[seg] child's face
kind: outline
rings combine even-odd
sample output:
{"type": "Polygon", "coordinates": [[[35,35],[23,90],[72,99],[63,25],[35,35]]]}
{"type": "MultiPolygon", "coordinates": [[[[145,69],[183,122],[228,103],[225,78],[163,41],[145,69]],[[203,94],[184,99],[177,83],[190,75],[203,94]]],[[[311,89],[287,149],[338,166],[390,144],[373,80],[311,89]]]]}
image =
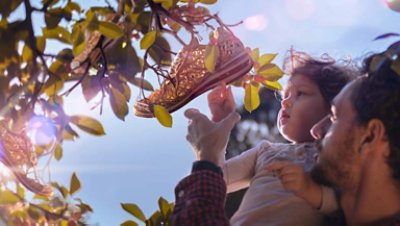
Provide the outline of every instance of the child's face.
{"type": "Polygon", "coordinates": [[[289,80],[287,86],[284,90],[283,94],[283,98],[281,102],[281,108],[278,115],[277,123],[280,133],[288,140],[295,143],[305,142],[314,140],[310,133],[310,129],[321,119],[328,114],[329,104],[325,102],[316,83],[304,75],[292,75],[289,80]]]}

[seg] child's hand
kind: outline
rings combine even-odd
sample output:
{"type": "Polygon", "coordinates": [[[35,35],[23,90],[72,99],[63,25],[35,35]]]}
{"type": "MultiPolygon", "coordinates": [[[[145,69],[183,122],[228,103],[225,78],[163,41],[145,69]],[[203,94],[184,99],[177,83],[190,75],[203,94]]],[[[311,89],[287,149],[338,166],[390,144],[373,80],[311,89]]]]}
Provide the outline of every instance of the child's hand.
{"type": "Polygon", "coordinates": [[[222,84],[214,88],[208,95],[208,105],[211,112],[212,117],[212,121],[217,122],[221,121],[223,119],[231,113],[235,111],[236,107],[234,99],[231,90],[231,86],[226,86],[223,82],[222,84]]]}
{"type": "Polygon", "coordinates": [[[311,179],[305,172],[303,167],[294,163],[290,161],[275,161],[266,166],[268,170],[276,174],[279,178],[284,188],[292,192],[297,196],[304,199],[315,208],[320,208],[322,201],[322,189],[320,185],[311,180],[311,179]]]}

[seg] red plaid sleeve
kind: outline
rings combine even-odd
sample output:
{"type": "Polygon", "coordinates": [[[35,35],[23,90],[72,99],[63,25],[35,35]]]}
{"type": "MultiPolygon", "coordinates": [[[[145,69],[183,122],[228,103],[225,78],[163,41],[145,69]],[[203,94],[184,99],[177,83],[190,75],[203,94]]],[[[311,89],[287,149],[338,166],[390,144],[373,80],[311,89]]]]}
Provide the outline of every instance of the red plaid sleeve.
{"type": "Polygon", "coordinates": [[[224,208],[226,193],[226,184],[221,175],[210,170],[201,170],[192,173],[192,174],[182,180],[175,189],[175,195],[176,201],[172,217],[172,225],[187,226],[193,225],[200,226],[229,226],[229,221],[225,214],[224,208]]]}

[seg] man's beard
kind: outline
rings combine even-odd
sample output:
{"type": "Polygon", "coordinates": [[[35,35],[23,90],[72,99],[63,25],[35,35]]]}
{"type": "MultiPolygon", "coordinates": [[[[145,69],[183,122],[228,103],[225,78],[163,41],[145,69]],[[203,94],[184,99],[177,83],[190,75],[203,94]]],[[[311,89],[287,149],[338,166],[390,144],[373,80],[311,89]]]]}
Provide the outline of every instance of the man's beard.
{"type": "Polygon", "coordinates": [[[328,179],[327,174],[327,173],[320,164],[317,163],[312,169],[310,173],[310,178],[311,176],[312,180],[319,184],[326,186],[332,187],[333,185],[333,183],[328,179]]]}
{"type": "MultiPolygon", "coordinates": [[[[332,186],[332,182],[327,179],[327,173],[323,166],[319,163],[317,162],[312,169],[310,173],[310,177],[317,183],[326,186],[332,186]]],[[[321,140],[317,140],[315,144],[319,154],[322,150],[322,142],[321,140]]]]}

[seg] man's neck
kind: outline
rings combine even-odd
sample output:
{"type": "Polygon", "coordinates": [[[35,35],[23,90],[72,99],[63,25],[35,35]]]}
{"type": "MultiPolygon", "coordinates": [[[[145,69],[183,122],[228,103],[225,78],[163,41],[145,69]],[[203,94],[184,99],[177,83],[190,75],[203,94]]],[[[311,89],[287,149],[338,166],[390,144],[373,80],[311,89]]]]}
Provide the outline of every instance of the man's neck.
{"type": "Polygon", "coordinates": [[[371,163],[369,167],[365,167],[361,176],[356,190],[351,191],[344,194],[341,200],[346,217],[347,220],[350,225],[355,225],[366,224],[390,217],[400,212],[400,185],[399,181],[393,179],[391,170],[385,164],[383,168],[382,165],[371,163]]]}

